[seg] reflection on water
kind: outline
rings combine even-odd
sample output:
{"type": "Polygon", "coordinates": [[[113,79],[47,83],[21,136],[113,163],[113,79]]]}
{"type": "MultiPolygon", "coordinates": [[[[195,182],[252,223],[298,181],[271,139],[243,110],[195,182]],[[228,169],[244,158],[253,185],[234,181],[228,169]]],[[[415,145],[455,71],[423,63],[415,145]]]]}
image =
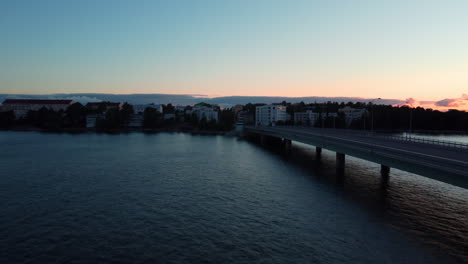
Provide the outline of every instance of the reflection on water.
{"type": "MultiPolygon", "coordinates": [[[[466,249],[468,245],[468,190],[395,169],[391,169],[389,182],[383,186],[380,174],[380,165],[355,158],[346,156],[346,174],[344,183],[339,186],[347,196],[384,218],[392,226],[413,238],[444,251],[460,260],[468,261],[468,253],[466,249]]],[[[291,158],[291,162],[307,170],[313,170],[320,175],[328,175],[327,180],[332,181],[336,180],[334,170],[334,153],[326,151],[322,152],[322,163],[316,164],[310,162],[314,157],[315,149],[309,146],[300,143],[294,142],[295,149],[291,158]]]]}
{"type": "Polygon", "coordinates": [[[468,231],[468,191],[393,169],[387,188],[382,188],[379,165],[347,157],[345,181],[337,181],[335,176],[334,153],[324,151],[320,162],[315,161],[314,148],[294,142],[292,155],[287,156],[252,142],[219,136],[192,136],[188,134],[126,134],[114,135],[84,134],[78,135],[0,132],[0,198],[2,202],[0,209],[0,263],[44,262],[85,263],[107,262],[214,263],[226,262],[245,263],[452,263],[467,261],[468,231]]]}

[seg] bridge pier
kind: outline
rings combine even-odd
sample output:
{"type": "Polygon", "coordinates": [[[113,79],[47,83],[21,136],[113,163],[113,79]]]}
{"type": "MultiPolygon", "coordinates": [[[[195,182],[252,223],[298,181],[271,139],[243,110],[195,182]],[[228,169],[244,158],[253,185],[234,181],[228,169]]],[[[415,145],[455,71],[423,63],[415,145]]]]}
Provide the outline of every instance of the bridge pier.
{"type": "Polygon", "coordinates": [[[381,167],[381,171],[380,169],[381,175],[381,184],[382,188],[386,188],[388,185],[389,179],[390,167],[382,164],[381,167]]]}
{"type": "Polygon", "coordinates": [[[382,164],[381,167],[381,173],[382,175],[386,175],[388,176],[390,172],[390,167],[382,164]]]}
{"type": "Polygon", "coordinates": [[[336,169],[337,175],[342,176],[344,175],[345,165],[345,154],[343,153],[336,152],[336,169]]]}
{"type": "Polygon", "coordinates": [[[316,160],[320,160],[321,158],[322,148],[320,147],[316,147],[316,160]]]}
{"type": "Polygon", "coordinates": [[[292,141],[288,139],[284,138],[282,143],[284,151],[286,154],[290,154],[292,149],[292,141]]]}

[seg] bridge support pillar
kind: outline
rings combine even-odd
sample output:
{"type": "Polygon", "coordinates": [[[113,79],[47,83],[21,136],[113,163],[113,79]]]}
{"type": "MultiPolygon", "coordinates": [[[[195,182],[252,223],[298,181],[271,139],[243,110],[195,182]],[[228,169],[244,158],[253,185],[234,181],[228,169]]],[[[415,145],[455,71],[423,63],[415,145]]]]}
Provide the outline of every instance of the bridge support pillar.
{"type": "Polygon", "coordinates": [[[264,146],[266,145],[266,136],[264,135],[260,135],[260,144],[264,146]]]}
{"type": "Polygon", "coordinates": [[[337,152],[336,155],[336,171],[339,176],[340,176],[344,175],[345,165],[345,154],[337,152]]]}
{"type": "Polygon", "coordinates": [[[289,154],[291,152],[292,146],[292,141],[288,139],[283,139],[283,148],[286,154],[289,154]]]}
{"type": "Polygon", "coordinates": [[[316,159],[319,160],[321,159],[322,148],[320,147],[316,147],[316,159]]]}
{"type": "Polygon", "coordinates": [[[389,179],[390,167],[387,166],[382,164],[381,167],[381,171],[380,169],[381,175],[381,187],[385,189],[388,185],[389,179]]]}
{"type": "Polygon", "coordinates": [[[382,164],[381,166],[381,170],[380,171],[382,175],[386,175],[388,176],[390,172],[390,167],[382,164]]]}

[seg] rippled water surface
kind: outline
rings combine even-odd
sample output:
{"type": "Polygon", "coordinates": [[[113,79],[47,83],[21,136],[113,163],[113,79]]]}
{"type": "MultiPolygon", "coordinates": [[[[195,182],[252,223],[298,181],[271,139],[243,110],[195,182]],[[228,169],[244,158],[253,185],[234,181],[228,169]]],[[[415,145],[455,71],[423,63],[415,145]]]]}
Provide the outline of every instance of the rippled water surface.
{"type": "Polygon", "coordinates": [[[460,263],[468,261],[468,191],[393,169],[389,184],[384,188],[380,182],[379,165],[347,157],[345,182],[336,183],[334,172],[334,153],[325,151],[321,162],[315,162],[314,151],[311,147],[295,143],[292,156],[285,156],[274,150],[232,137],[173,134],[45,134],[30,132],[0,132],[0,263],[261,263],[460,263]]]}

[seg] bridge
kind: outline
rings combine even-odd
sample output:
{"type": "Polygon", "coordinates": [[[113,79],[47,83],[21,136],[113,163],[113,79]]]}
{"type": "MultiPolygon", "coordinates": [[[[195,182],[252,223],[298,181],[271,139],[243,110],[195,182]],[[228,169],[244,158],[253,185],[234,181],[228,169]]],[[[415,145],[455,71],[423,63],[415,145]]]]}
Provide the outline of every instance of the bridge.
{"type": "Polygon", "coordinates": [[[272,139],[283,144],[289,150],[292,141],[295,141],[315,146],[317,157],[320,158],[322,148],[336,152],[336,167],[338,175],[343,175],[345,167],[345,155],[351,156],[380,164],[382,174],[387,181],[391,167],[440,181],[460,187],[468,189],[468,144],[444,141],[429,140],[394,136],[386,136],[365,132],[341,129],[333,129],[298,127],[289,127],[277,126],[273,127],[257,126],[247,126],[243,128],[245,134],[259,136],[262,142],[272,139]]]}

